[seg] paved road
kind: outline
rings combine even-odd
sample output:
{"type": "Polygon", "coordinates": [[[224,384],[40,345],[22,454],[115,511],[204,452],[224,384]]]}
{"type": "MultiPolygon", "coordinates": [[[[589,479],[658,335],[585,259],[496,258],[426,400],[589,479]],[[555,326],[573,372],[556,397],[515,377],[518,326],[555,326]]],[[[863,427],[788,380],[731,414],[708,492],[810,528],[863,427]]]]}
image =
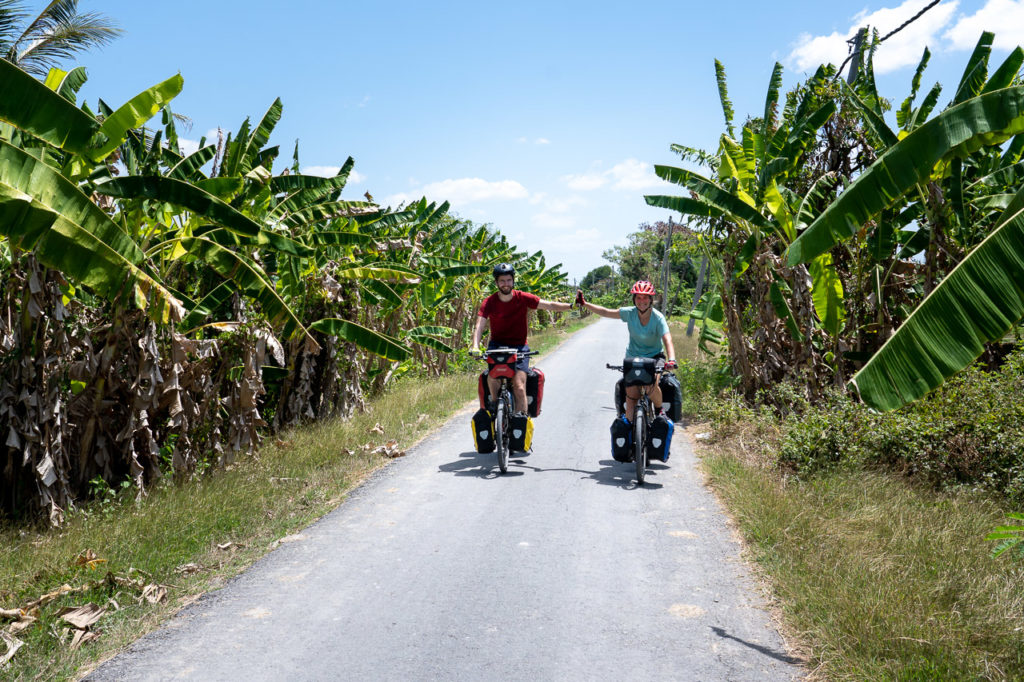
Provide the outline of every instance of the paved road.
{"type": "Polygon", "coordinates": [[[91,674],[91,680],[787,680],[802,676],[764,610],[715,498],[702,486],[691,448],[682,436],[674,441],[670,463],[654,465],[643,488],[634,486],[631,465],[614,463],[608,449],[614,375],[603,364],[620,361],[626,340],[625,325],[602,319],[536,362],[547,374],[547,388],[531,454],[511,458],[508,474],[499,475],[493,456],[473,453],[468,409],[362,486],[341,507],[275,550],[241,576],[182,611],[176,618],[91,674]]]}

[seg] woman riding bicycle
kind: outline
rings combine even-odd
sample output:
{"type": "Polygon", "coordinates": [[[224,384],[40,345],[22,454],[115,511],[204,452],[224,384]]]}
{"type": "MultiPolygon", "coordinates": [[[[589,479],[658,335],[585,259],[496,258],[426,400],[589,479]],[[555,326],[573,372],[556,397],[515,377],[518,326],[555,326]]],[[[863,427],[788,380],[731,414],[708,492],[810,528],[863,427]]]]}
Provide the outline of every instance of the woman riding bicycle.
{"type": "MultiPolygon", "coordinates": [[[[655,289],[650,281],[642,280],[635,282],[630,291],[634,306],[616,309],[609,309],[585,301],[581,290],[577,291],[576,304],[602,317],[620,319],[626,323],[629,331],[629,340],[625,355],[632,358],[641,357],[667,359],[665,368],[671,369],[676,366],[674,346],[666,319],[662,313],[653,308],[655,289]]],[[[629,385],[626,389],[626,416],[631,422],[634,418],[636,403],[640,396],[641,387],[629,385]]],[[[662,393],[659,385],[660,371],[655,377],[654,385],[649,394],[652,403],[660,413],[662,404],[662,393]]]]}

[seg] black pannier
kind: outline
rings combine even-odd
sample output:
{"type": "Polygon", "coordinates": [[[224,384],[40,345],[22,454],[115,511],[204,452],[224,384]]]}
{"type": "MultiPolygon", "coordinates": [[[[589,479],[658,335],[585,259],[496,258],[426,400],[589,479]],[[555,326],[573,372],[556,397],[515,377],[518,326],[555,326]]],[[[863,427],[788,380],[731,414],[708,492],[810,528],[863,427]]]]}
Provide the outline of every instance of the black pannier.
{"type": "Polygon", "coordinates": [[[493,422],[490,414],[484,409],[480,409],[472,416],[472,425],[474,442],[477,452],[482,454],[494,452],[495,448],[495,443],[493,429],[493,422]]]}
{"type": "Polygon", "coordinates": [[[674,375],[666,373],[662,375],[659,385],[662,393],[662,406],[665,412],[673,422],[679,422],[682,416],[681,401],[682,397],[680,383],[674,375]]]}
{"type": "Polygon", "coordinates": [[[665,462],[669,459],[671,441],[674,431],[674,425],[670,419],[665,415],[659,415],[652,421],[650,432],[648,435],[647,451],[649,459],[665,462]]]}
{"type": "Polygon", "coordinates": [[[632,461],[632,425],[622,416],[618,416],[613,422],[610,428],[611,436],[611,445],[612,455],[615,460],[621,462],[627,462],[632,461]]]}
{"type": "Polygon", "coordinates": [[[638,357],[636,358],[625,358],[623,361],[623,378],[626,386],[635,386],[650,385],[654,383],[655,379],[655,370],[657,362],[656,358],[646,358],[638,357]]]}

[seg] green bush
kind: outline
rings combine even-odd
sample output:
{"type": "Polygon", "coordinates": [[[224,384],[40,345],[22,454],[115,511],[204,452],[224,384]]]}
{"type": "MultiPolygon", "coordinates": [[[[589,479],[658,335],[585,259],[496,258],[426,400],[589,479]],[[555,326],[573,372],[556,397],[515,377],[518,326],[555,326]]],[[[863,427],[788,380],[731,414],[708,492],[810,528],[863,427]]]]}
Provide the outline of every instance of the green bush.
{"type": "Polygon", "coordinates": [[[999,494],[1016,503],[1024,502],[1024,403],[1017,399],[1024,389],[1024,350],[1017,349],[995,373],[976,366],[965,371],[922,400],[891,413],[877,414],[841,393],[834,393],[822,405],[801,407],[782,418],[778,460],[780,467],[803,476],[847,466],[880,467],[917,478],[937,487],[967,487],[999,494]]]}

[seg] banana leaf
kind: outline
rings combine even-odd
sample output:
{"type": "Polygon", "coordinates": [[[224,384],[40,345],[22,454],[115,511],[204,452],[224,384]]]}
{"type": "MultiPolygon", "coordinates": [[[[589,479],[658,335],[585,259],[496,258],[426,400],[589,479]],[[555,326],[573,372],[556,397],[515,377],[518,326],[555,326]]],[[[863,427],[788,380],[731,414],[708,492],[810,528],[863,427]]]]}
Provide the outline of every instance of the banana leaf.
{"type": "Polygon", "coordinates": [[[88,154],[95,161],[99,161],[110,155],[125,139],[129,130],[138,128],[148,121],[164,106],[182,91],[183,77],[178,74],[136,95],[106,118],[101,127],[101,131],[107,138],[107,142],[98,149],[88,154]]]}
{"type": "Polygon", "coordinates": [[[408,358],[411,352],[409,348],[403,345],[395,339],[362,326],[354,322],[335,318],[324,318],[311,324],[310,329],[332,336],[338,337],[385,359],[391,361],[403,361],[408,358]]]}
{"type": "Polygon", "coordinates": [[[146,198],[164,202],[188,209],[196,214],[243,235],[254,237],[263,229],[254,221],[211,194],[190,183],[172,178],[160,176],[128,176],[113,179],[96,187],[95,193],[126,199],[135,199],[146,198]]]}
{"type": "Polygon", "coordinates": [[[919,127],[883,154],[863,173],[788,247],[789,265],[808,262],[857,232],[863,224],[884,209],[895,204],[904,194],[920,183],[928,180],[935,165],[941,161],[969,154],[984,145],[996,145],[1024,130],[1024,85],[997,91],[976,97],[951,108],[919,127]]]}
{"type": "Polygon", "coordinates": [[[51,68],[44,82],[46,86],[73,104],[75,103],[78,92],[87,80],[87,74],[84,67],[79,66],[69,71],[65,71],[55,67],[51,68]]]}
{"type": "Polygon", "coordinates": [[[0,119],[50,144],[74,153],[84,153],[102,138],[99,123],[91,116],[75,106],[66,99],[6,60],[0,59],[0,119]]]}
{"type": "Polygon", "coordinates": [[[1024,314],[1024,189],[1017,194],[991,234],[968,255],[930,294],[850,382],[850,388],[857,391],[864,402],[878,410],[891,410],[918,399],[973,362],[983,352],[985,343],[1001,339],[1024,314]]]}
{"type": "Polygon", "coordinates": [[[207,163],[211,161],[216,155],[216,145],[207,145],[197,150],[174,165],[167,173],[168,177],[188,181],[203,179],[203,177],[195,178],[195,174],[207,163]]]}
{"type": "Polygon", "coordinates": [[[809,268],[812,279],[812,298],[815,311],[825,330],[833,337],[838,337],[845,323],[846,313],[844,302],[844,292],[842,283],[833,264],[831,254],[826,253],[813,260],[809,268]]]}
{"type": "MultiPolygon", "coordinates": [[[[136,304],[153,319],[165,323],[178,321],[184,316],[184,308],[171,292],[122,253],[95,234],[74,221],[73,216],[60,213],[5,184],[0,184],[0,233],[7,238],[13,246],[33,253],[40,263],[59,271],[70,281],[89,288],[110,301],[122,296],[130,286],[136,304]]],[[[116,234],[124,235],[115,227],[116,234]]]]}
{"type": "Polygon", "coordinates": [[[984,31],[980,37],[966,67],[955,95],[952,104],[958,104],[978,95],[981,91],[987,79],[987,68],[994,38],[994,33],[984,31]]]}
{"type": "Polygon", "coordinates": [[[723,210],[706,202],[687,197],[658,195],[645,195],[644,199],[648,205],[676,211],[684,215],[690,215],[700,217],[719,217],[724,214],[723,210]]]}
{"type": "Polygon", "coordinates": [[[264,312],[270,320],[276,324],[284,324],[298,328],[308,338],[308,332],[294,312],[279,296],[266,274],[259,266],[240,254],[230,250],[205,237],[186,237],[181,240],[182,246],[202,264],[208,267],[222,277],[235,283],[239,289],[260,303],[264,312]]]}

